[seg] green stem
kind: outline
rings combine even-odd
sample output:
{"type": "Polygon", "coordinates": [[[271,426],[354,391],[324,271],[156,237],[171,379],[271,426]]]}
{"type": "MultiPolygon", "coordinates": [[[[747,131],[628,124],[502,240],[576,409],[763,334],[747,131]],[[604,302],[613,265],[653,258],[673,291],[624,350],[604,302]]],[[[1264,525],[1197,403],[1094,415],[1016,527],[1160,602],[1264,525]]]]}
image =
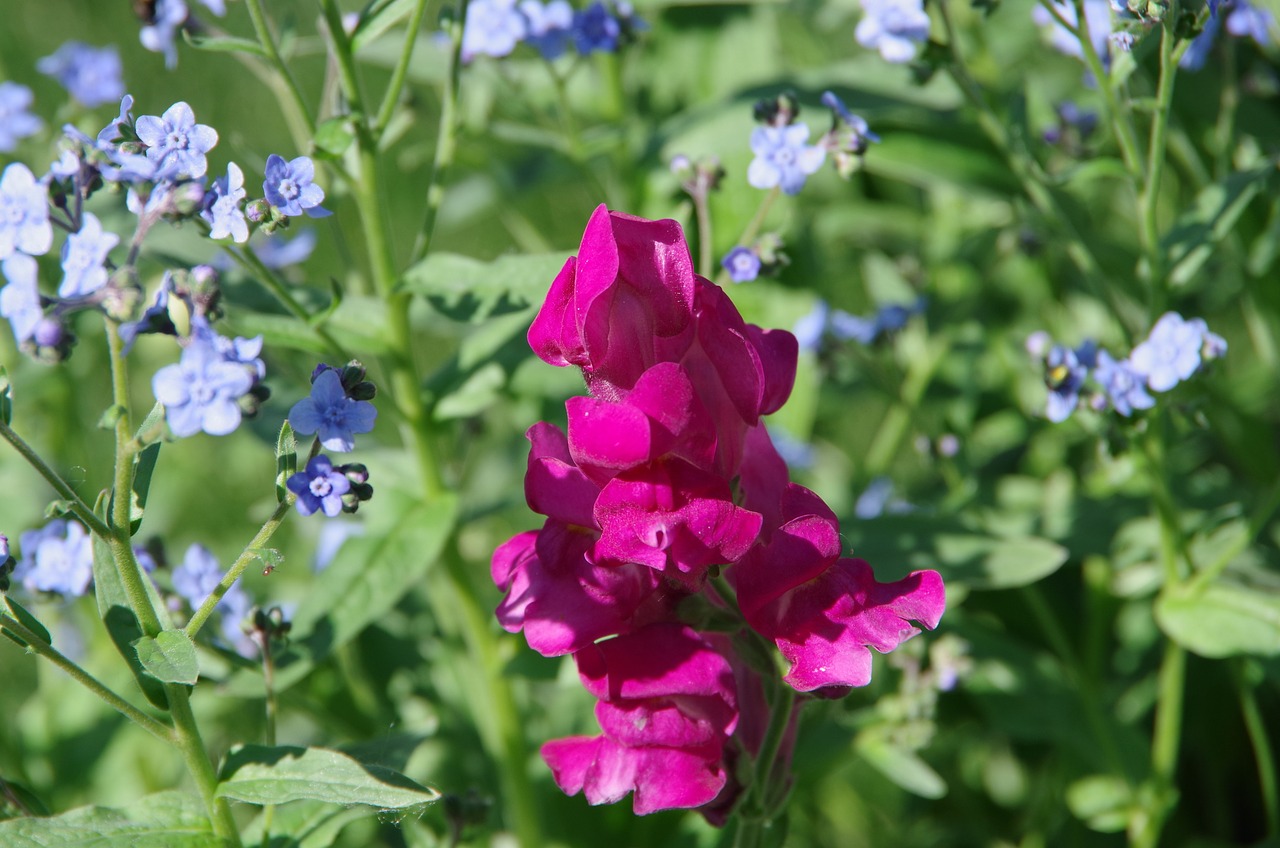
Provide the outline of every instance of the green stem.
{"type": "Polygon", "coordinates": [[[1177,507],[1168,484],[1166,462],[1162,441],[1156,433],[1159,422],[1153,422],[1152,429],[1141,439],[1148,468],[1148,475],[1152,488],[1152,495],[1160,526],[1160,548],[1166,586],[1171,587],[1178,585],[1183,578],[1180,560],[1186,560],[1187,556],[1177,507]]]}
{"type": "Polygon", "coordinates": [[[398,60],[384,94],[383,100],[372,129],[375,140],[380,142],[383,134],[393,115],[406,81],[409,67],[427,5],[427,0],[417,0],[407,25],[405,40],[398,60]]]}
{"type": "Polygon", "coordinates": [[[66,481],[53,469],[5,422],[0,421],[0,435],[40,474],[67,503],[70,510],[90,531],[103,540],[109,539],[112,531],[93,512],[92,507],[85,503],[66,481]]]}
{"type": "Polygon", "coordinates": [[[1269,837],[1273,840],[1280,835],[1280,785],[1277,780],[1276,761],[1263,718],[1259,709],[1253,686],[1247,678],[1242,660],[1235,660],[1233,664],[1233,674],[1245,724],[1254,752],[1260,786],[1267,823],[1269,837]]]}
{"type": "Polygon", "coordinates": [[[458,106],[462,66],[461,55],[462,36],[468,7],[468,0],[456,0],[454,18],[448,25],[447,33],[450,41],[448,77],[442,92],[441,110],[431,173],[427,189],[424,219],[411,253],[410,264],[415,264],[425,258],[429,250],[438,216],[444,200],[444,180],[455,158],[458,126],[458,106]]]}
{"type": "Polygon", "coordinates": [[[261,0],[246,0],[246,5],[259,42],[267,54],[268,60],[275,68],[280,79],[284,80],[293,105],[303,117],[309,130],[314,130],[315,119],[290,70],[279,51],[264,14],[261,0]]]}
{"type": "Polygon", "coordinates": [[[1164,290],[1164,258],[1160,242],[1157,218],[1159,194],[1166,158],[1168,127],[1177,68],[1173,55],[1175,39],[1172,21],[1177,13],[1177,3],[1173,1],[1161,26],[1159,81],[1157,85],[1156,100],[1147,158],[1148,169],[1141,193],[1141,229],[1143,245],[1147,255],[1148,272],[1151,288],[1153,314],[1162,311],[1164,290]]]}
{"type": "Polygon", "coordinates": [[[713,260],[712,227],[711,218],[709,213],[708,192],[706,186],[699,186],[692,194],[697,222],[699,253],[698,273],[709,279],[713,271],[713,260]]]}
{"type": "Polygon", "coordinates": [[[1215,162],[1214,176],[1218,179],[1223,179],[1230,174],[1234,124],[1240,100],[1240,90],[1235,65],[1235,51],[1236,38],[1221,39],[1224,54],[1221,65],[1223,78],[1219,107],[1219,112],[1214,134],[1215,162]]]}
{"type": "Polygon", "coordinates": [[[0,612],[0,627],[16,636],[26,643],[29,650],[48,660],[110,706],[160,740],[172,744],[175,735],[169,726],[139,710],[84,669],[58,651],[15,619],[0,612]]]}
{"type": "MultiPolygon", "coordinates": [[[[736,243],[746,245],[751,243],[757,236],[770,210],[781,194],[781,187],[774,187],[763,198],[755,214],[736,243]]],[[[715,280],[716,284],[722,287],[726,285],[730,279],[728,269],[721,269],[715,280]]]]}
{"type": "Polygon", "coordinates": [[[259,557],[259,553],[282,524],[285,516],[295,499],[291,494],[278,504],[272,514],[223,576],[219,583],[195,612],[185,628],[186,636],[194,638],[214,611],[219,601],[244,572],[250,562],[259,557]]]}
{"type": "Polygon", "coordinates": [[[1162,828],[1175,799],[1176,768],[1179,752],[1184,699],[1186,652],[1170,640],[1166,645],[1158,676],[1158,690],[1151,764],[1155,792],[1135,834],[1131,834],[1131,844],[1136,848],[1154,848],[1158,845],[1162,828]]]}
{"type": "Polygon", "coordinates": [[[176,733],[177,745],[205,803],[213,825],[214,833],[225,840],[234,848],[240,848],[241,844],[238,828],[225,798],[217,797],[216,793],[218,782],[217,773],[204,746],[195,717],[190,705],[190,689],[183,684],[165,684],[165,690],[176,733]]]}
{"type": "MultiPolygon", "coordinates": [[[[265,721],[264,744],[273,748],[277,742],[276,723],[278,708],[274,680],[274,662],[271,645],[273,635],[271,629],[259,627],[257,631],[261,643],[265,696],[265,721]]],[[[263,848],[269,848],[271,827],[274,815],[274,804],[266,804],[263,809],[263,833],[262,844],[263,848]]]]}

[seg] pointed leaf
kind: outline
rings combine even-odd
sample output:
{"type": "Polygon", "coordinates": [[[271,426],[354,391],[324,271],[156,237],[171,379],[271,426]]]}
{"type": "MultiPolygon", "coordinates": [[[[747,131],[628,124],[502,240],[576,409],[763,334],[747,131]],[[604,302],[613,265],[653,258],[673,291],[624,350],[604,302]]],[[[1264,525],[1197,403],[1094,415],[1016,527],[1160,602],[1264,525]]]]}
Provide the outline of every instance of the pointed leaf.
{"type": "Polygon", "coordinates": [[[268,54],[261,44],[255,40],[237,37],[225,36],[211,36],[195,35],[188,29],[184,28],[181,33],[188,44],[197,49],[214,52],[240,52],[268,59],[268,54]]]}
{"type": "Polygon", "coordinates": [[[1202,656],[1215,659],[1244,654],[1263,656],[1280,655],[1280,592],[1262,587],[1248,587],[1232,583],[1218,582],[1197,593],[1167,592],[1158,598],[1155,607],[1156,620],[1166,635],[1187,649],[1202,656]]]}
{"type": "Polygon", "coordinates": [[[287,481],[297,471],[297,449],[296,438],[290,423],[286,420],[283,424],[277,440],[276,453],[277,468],[276,485],[277,502],[282,504],[287,498],[289,493],[286,487],[287,481]]]}
{"type": "Polygon", "coordinates": [[[211,833],[210,823],[203,805],[197,797],[184,792],[163,792],[145,797],[121,809],[93,806],[79,808],[54,817],[29,817],[0,822],[0,844],[9,848],[230,848],[230,842],[211,833]]]}
{"type": "Polygon", "coordinates": [[[0,422],[7,426],[11,423],[12,411],[12,385],[5,368],[0,367],[0,422]]]}
{"type": "Polygon", "coordinates": [[[198,660],[194,643],[183,630],[164,630],[154,638],[144,636],[134,642],[134,646],[139,660],[148,673],[161,682],[194,685],[198,678],[198,660]]]}
{"type": "Polygon", "coordinates": [[[873,732],[865,732],[857,738],[855,746],[859,754],[879,771],[903,789],[924,798],[937,799],[947,795],[946,781],[931,767],[910,750],[894,745],[873,732]]]}
{"type": "MultiPolygon", "coordinates": [[[[24,626],[45,643],[51,645],[52,641],[49,632],[39,620],[11,597],[5,595],[4,600],[15,618],[24,626]]],[[[14,639],[20,643],[20,639],[14,639]]]]}
{"type": "Polygon", "coordinates": [[[135,456],[134,476],[130,509],[130,534],[135,536],[140,528],[146,505],[149,489],[161,446],[161,443],[157,442],[145,448],[135,456]]]}
{"type": "Polygon", "coordinates": [[[397,810],[421,807],[439,799],[440,795],[433,789],[422,786],[395,770],[379,766],[363,764],[343,753],[325,748],[276,747],[245,745],[230,752],[221,770],[217,795],[257,804],[279,804],[300,800],[314,800],[343,805],[364,804],[386,810],[397,810]]]}

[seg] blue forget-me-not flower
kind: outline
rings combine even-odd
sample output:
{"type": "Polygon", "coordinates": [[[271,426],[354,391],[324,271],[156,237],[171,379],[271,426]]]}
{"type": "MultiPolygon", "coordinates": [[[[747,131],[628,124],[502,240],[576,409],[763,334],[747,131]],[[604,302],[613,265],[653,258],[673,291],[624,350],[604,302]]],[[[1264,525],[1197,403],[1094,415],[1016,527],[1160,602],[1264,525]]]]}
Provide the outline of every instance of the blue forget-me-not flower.
{"type": "Polygon", "coordinates": [[[756,188],[765,189],[780,187],[785,194],[794,195],[802,189],[808,175],[817,171],[824,161],[825,152],[822,148],[806,144],[810,134],[808,126],[802,122],[784,126],[758,126],[753,131],[749,142],[755,157],[748,167],[748,183],[756,188]]]}
{"type": "Polygon", "coordinates": [[[1097,362],[1093,377],[1102,388],[1106,398],[1114,410],[1127,417],[1135,410],[1150,409],[1156,401],[1147,393],[1144,378],[1132,366],[1128,359],[1116,361],[1106,350],[1100,350],[1097,355],[1097,362]]]}
{"type": "Polygon", "coordinates": [[[0,83],[0,152],[8,152],[14,150],[19,140],[32,135],[39,131],[43,125],[41,119],[28,111],[33,101],[33,95],[30,88],[14,82],[6,81],[0,83]]]}
{"type": "Polygon", "coordinates": [[[287,161],[279,155],[272,154],[268,157],[264,172],[264,193],[268,201],[285,215],[296,216],[305,213],[312,217],[326,217],[332,213],[318,205],[325,199],[324,191],[314,183],[314,164],[309,157],[301,156],[287,161]]]}
{"type": "Polygon", "coordinates": [[[48,252],[52,244],[53,233],[49,217],[47,188],[36,180],[31,171],[23,163],[12,163],[6,167],[0,179],[0,260],[16,252],[37,256],[48,252]]]}
{"type": "Polygon", "coordinates": [[[539,0],[521,0],[518,9],[525,18],[527,26],[526,42],[538,50],[546,60],[554,60],[565,52],[570,42],[574,18],[574,12],[567,0],[551,0],[545,4],[539,0]]]}
{"type": "Polygon", "coordinates": [[[354,446],[354,434],[371,432],[376,418],[376,408],[369,401],[357,401],[348,396],[342,384],[339,371],[329,368],[316,375],[310,396],[297,402],[290,411],[288,418],[294,430],[302,435],[316,433],[325,449],[338,452],[350,452],[354,446]]]}
{"type": "MultiPolygon", "coordinates": [[[[173,570],[172,581],[175,592],[187,601],[193,610],[199,608],[220,583],[222,578],[222,569],[213,554],[200,544],[193,544],[187,550],[182,563],[173,570]]],[[[236,646],[243,653],[245,639],[239,625],[252,607],[252,600],[237,580],[218,601],[214,609],[221,615],[222,631],[225,639],[236,646]]]]}
{"type": "Polygon", "coordinates": [[[868,48],[878,50],[885,60],[892,63],[905,63],[914,60],[919,45],[928,40],[930,20],[923,8],[923,0],[862,0],[863,16],[855,30],[855,37],[859,44],[868,48]]]}
{"type": "Polygon", "coordinates": [[[334,469],[332,462],[327,456],[321,454],[309,459],[304,471],[292,474],[286,482],[287,488],[297,496],[296,507],[299,513],[305,516],[321,510],[328,518],[340,515],[343,507],[342,496],[350,490],[350,480],[342,473],[334,469]]]}
{"type": "Polygon", "coordinates": [[[178,175],[193,178],[202,177],[207,171],[206,153],[217,144],[218,134],[211,126],[197,123],[192,109],[185,101],[179,101],[167,109],[162,116],[141,115],[134,125],[138,137],[146,146],[145,156],[162,168],[172,166],[178,175]]]}
{"type": "Polygon", "coordinates": [[[1170,390],[1180,382],[1189,378],[1201,366],[1202,354],[1206,349],[1216,357],[1226,352],[1226,343],[1217,335],[1209,332],[1206,323],[1201,319],[1185,320],[1176,312],[1167,312],[1159,318],[1145,340],[1134,348],[1129,358],[1133,369],[1143,377],[1151,390],[1161,392],[1170,390]]]}
{"type": "Polygon", "coordinates": [[[153,52],[158,52],[164,55],[166,67],[172,69],[177,63],[176,35],[178,30],[188,19],[190,13],[184,0],[156,0],[152,13],[150,23],[140,30],[140,40],[144,48],[153,52]]]}
{"type": "Polygon", "coordinates": [[[90,212],[83,215],[82,230],[70,235],[64,243],[62,253],[63,280],[59,288],[59,296],[65,298],[84,296],[100,289],[107,283],[108,273],[104,265],[109,251],[117,245],[120,239],[115,233],[104,231],[98,218],[90,212]]]}
{"type": "Polygon", "coordinates": [[[16,340],[20,343],[30,340],[43,316],[37,281],[38,266],[35,260],[24,254],[15,253],[2,261],[0,268],[8,282],[0,292],[0,315],[9,320],[16,340]]]}
{"type": "Polygon", "coordinates": [[[760,272],[762,263],[759,254],[753,249],[739,245],[734,247],[729,253],[724,256],[721,262],[722,267],[729,273],[731,279],[736,283],[748,282],[756,279],[760,272]]]}
{"type": "Polygon", "coordinates": [[[244,177],[240,168],[233,162],[228,164],[227,175],[215,180],[211,189],[205,196],[205,207],[200,216],[211,225],[210,237],[216,239],[231,238],[237,243],[245,243],[249,237],[248,225],[241,204],[247,194],[244,188],[244,177]]]}
{"type": "Polygon", "coordinates": [[[596,0],[585,9],[575,13],[573,17],[572,32],[575,47],[580,54],[587,55],[595,51],[612,52],[617,49],[622,30],[620,22],[600,0],[596,0]]]}
{"type": "Polygon", "coordinates": [[[55,518],[42,528],[20,534],[22,556],[12,576],[30,592],[51,592],[77,598],[86,592],[92,579],[92,541],[84,527],[77,522],[55,518]]]}
{"type": "Polygon", "coordinates": [[[211,435],[227,435],[240,425],[242,413],[237,401],[254,386],[254,374],[246,365],[227,361],[210,340],[193,335],[191,342],[183,351],[179,362],[162,368],[153,376],[152,387],[157,401],[164,405],[170,428],[176,436],[185,437],[203,431],[211,435]]]}
{"type": "Polygon", "coordinates": [[[468,5],[461,47],[461,60],[468,63],[477,55],[500,57],[510,54],[519,42],[524,39],[528,31],[528,23],[517,8],[516,0],[474,0],[468,5]]]}
{"type": "Polygon", "coordinates": [[[53,54],[39,60],[36,66],[39,71],[57,79],[75,99],[87,107],[93,107],[118,100],[125,92],[122,76],[122,63],[117,49],[113,46],[99,48],[77,41],[67,41],[53,54]]]}

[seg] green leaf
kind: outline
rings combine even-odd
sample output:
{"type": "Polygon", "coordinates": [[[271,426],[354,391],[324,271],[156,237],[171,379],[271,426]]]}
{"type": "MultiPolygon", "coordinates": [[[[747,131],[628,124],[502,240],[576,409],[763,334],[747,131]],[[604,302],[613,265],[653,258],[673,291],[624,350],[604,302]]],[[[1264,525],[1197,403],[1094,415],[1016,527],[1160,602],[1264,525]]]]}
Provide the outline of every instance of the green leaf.
{"type": "Polygon", "coordinates": [[[0,844],[8,848],[229,848],[230,842],[213,834],[203,805],[195,795],[174,791],[146,796],[124,808],[111,808],[94,806],[79,808],[54,817],[24,817],[0,823],[0,844]]]}
{"type": "Polygon", "coordinates": [[[1170,591],[1158,597],[1155,607],[1156,620],[1166,635],[1185,648],[1199,655],[1213,659],[1245,654],[1263,656],[1280,655],[1280,593],[1273,588],[1251,587],[1220,581],[1197,593],[1170,591]]]}
{"type": "Polygon", "coordinates": [[[11,423],[12,413],[12,384],[5,368],[0,367],[0,422],[7,426],[11,423]]]}
{"type": "Polygon", "coordinates": [[[433,789],[418,784],[395,770],[379,766],[363,764],[341,752],[324,748],[278,747],[247,745],[230,751],[221,769],[217,795],[256,804],[279,804],[301,800],[312,800],[343,805],[362,804],[385,810],[399,810],[420,808],[439,799],[441,795],[433,789]]]}
{"type": "Polygon", "coordinates": [[[1067,805],[1073,814],[1095,831],[1110,833],[1123,831],[1128,824],[1133,797],[1129,786],[1123,779],[1110,775],[1094,775],[1076,781],[1068,787],[1066,795],[1067,805]]]}
{"type": "Polygon", "coordinates": [[[288,479],[297,471],[297,449],[296,438],[290,423],[286,420],[282,425],[277,441],[276,450],[277,472],[276,481],[276,495],[278,504],[284,502],[287,498],[289,493],[286,486],[288,479]]]}
{"type": "MultiPolygon", "coordinates": [[[[14,617],[24,626],[46,644],[51,645],[52,641],[49,632],[37,618],[11,597],[4,595],[4,600],[14,617]]],[[[21,640],[15,637],[15,641],[24,644],[21,640]]]]}
{"type": "Polygon", "coordinates": [[[145,448],[136,455],[134,461],[134,476],[130,508],[130,534],[135,535],[140,528],[146,506],[149,489],[162,443],[157,442],[145,448]]]}
{"type": "Polygon", "coordinates": [[[1234,231],[1236,223],[1254,197],[1268,185],[1268,175],[1274,172],[1274,168],[1266,167],[1232,174],[1220,183],[1208,186],[1200,192],[1194,207],[1179,219],[1161,241],[1171,267],[1170,280],[1175,285],[1180,286],[1188,284],[1212,254],[1217,244],[1234,231]]]}
{"type": "Polygon", "coordinates": [[[353,142],[355,137],[350,126],[350,117],[342,116],[323,121],[317,128],[312,141],[316,151],[331,157],[339,157],[348,149],[353,142]]]}
{"type": "Polygon", "coordinates": [[[923,798],[936,799],[944,797],[948,789],[945,780],[930,766],[912,751],[893,744],[873,731],[860,733],[855,742],[856,751],[879,771],[900,787],[923,798]]]}
{"type": "Polygon", "coordinates": [[[362,16],[351,39],[351,48],[353,52],[358,52],[409,15],[416,0],[390,0],[369,14],[362,16]]]}
{"type": "MultiPolygon", "coordinates": [[[[93,540],[93,569],[95,594],[98,610],[112,641],[125,660],[147,699],[159,709],[168,710],[168,702],[163,685],[145,669],[133,645],[144,635],[136,616],[129,605],[127,596],[109,547],[96,535],[93,540]]],[[[163,611],[164,607],[148,579],[146,583],[154,608],[163,611]]],[[[101,509],[103,497],[94,511],[105,520],[105,512],[101,509]]]]}
{"type": "Polygon", "coordinates": [[[184,28],[182,32],[186,42],[197,49],[213,52],[237,52],[249,54],[268,59],[268,54],[258,41],[244,38],[228,36],[213,36],[195,35],[188,29],[184,28]]]}
{"type": "Polygon", "coordinates": [[[459,321],[480,321],[492,316],[520,310],[542,301],[554,280],[565,264],[570,251],[543,254],[502,256],[488,263],[457,254],[434,253],[407,270],[401,284],[403,290],[426,297],[442,314],[459,321]]]}
{"type": "Polygon", "coordinates": [[[346,826],[356,819],[367,817],[370,812],[368,808],[357,805],[340,807],[316,801],[301,801],[272,807],[270,813],[264,811],[243,832],[242,837],[245,845],[262,845],[264,824],[269,825],[274,836],[271,845],[276,846],[274,839],[281,834],[288,834],[287,848],[330,848],[346,826]]]}
{"type": "Polygon", "coordinates": [[[194,643],[183,630],[164,630],[154,638],[144,636],[135,641],[134,646],[141,665],[157,680],[168,683],[196,684],[199,673],[198,660],[194,643]]]}

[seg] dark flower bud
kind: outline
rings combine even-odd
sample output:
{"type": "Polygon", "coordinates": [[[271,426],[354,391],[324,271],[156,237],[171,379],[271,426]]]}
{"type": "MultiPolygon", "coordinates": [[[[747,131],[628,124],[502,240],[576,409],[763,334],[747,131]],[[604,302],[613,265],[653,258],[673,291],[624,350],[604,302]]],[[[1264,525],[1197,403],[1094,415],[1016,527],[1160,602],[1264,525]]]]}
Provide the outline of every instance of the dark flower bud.
{"type": "Polygon", "coordinates": [[[360,463],[351,463],[340,466],[337,470],[345,476],[354,484],[366,484],[369,478],[369,474],[366,466],[360,463]]]}
{"type": "Polygon", "coordinates": [[[790,92],[785,92],[774,98],[766,98],[758,101],[754,104],[753,111],[754,117],[759,122],[771,126],[780,127],[792,124],[798,116],[800,109],[799,104],[794,94],[790,92]]]}
{"type": "Polygon", "coordinates": [[[361,501],[366,501],[371,500],[374,492],[372,485],[365,483],[353,483],[350,492],[354,494],[361,501]]]}
{"type": "Polygon", "coordinates": [[[341,496],[342,506],[342,511],[349,514],[354,513],[358,510],[360,500],[354,492],[349,492],[341,496]]]}
{"type": "Polygon", "coordinates": [[[367,371],[360,361],[352,359],[340,370],[340,377],[342,385],[349,393],[352,386],[364,380],[367,371]]]}
{"type": "Polygon", "coordinates": [[[351,399],[359,401],[370,401],[375,398],[377,391],[375,384],[368,381],[362,381],[352,386],[347,393],[351,399]]]}

